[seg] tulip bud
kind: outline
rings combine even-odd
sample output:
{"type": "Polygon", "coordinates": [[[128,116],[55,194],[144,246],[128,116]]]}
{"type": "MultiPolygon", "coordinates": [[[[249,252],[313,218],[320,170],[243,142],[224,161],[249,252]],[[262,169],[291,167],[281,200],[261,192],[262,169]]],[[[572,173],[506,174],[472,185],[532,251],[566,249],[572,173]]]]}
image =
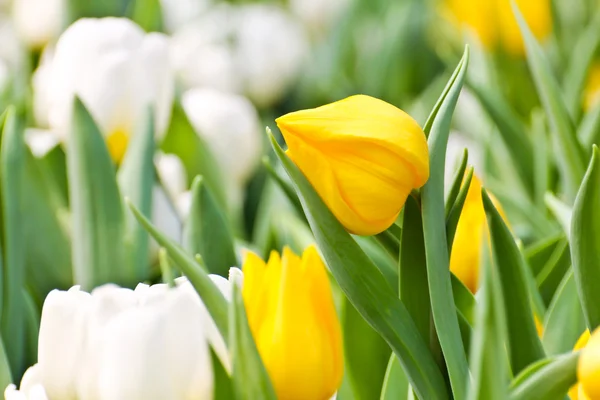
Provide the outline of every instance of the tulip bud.
{"type": "Polygon", "coordinates": [[[301,259],[288,248],[284,248],[282,259],[277,252],[273,252],[267,264],[252,252],[247,254],[243,265],[244,281],[242,292],[247,313],[249,324],[259,352],[280,400],[321,399],[328,399],[334,394],[341,383],[343,368],[342,341],[340,324],[335,311],[331,290],[325,268],[315,248],[311,246],[306,249],[301,259]]]}
{"type": "Polygon", "coordinates": [[[64,137],[69,130],[74,96],[78,96],[90,112],[105,138],[114,161],[119,162],[124,155],[130,136],[134,131],[135,125],[141,122],[151,106],[154,112],[157,135],[164,133],[170,118],[174,87],[174,83],[168,59],[168,41],[166,36],[157,33],[145,34],[141,28],[128,19],[121,18],[79,19],[63,33],[57,43],[55,53],[48,71],[41,76],[49,81],[46,85],[39,82],[35,85],[47,91],[43,96],[48,107],[48,121],[51,128],[64,137]]]}
{"type": "Polygon", "coordinates": [[[583,346],[579,360],[577,372],[579,384],[579,399],[582,400],[586,397],[581,397],[582,393],[591,399],[600,399],[600,330],[596,329],[591,335],[587,334],[589,338],[583,346]]]}
{"type": "Polygon", "coordinates": [[[13,3],[13,17],[16,28],[19,35],[28,46],[34,49],[40,49],[58,36],[66,19],[66,0],[15,0],[13,3]]]}
{"type": "Polygon", "coordinates": [[[372,235],[384,231],[395,221],[411,191],[424,185],[429,177],[429,158],[426,138],[421,128],[411,117],[399,109],[381,100],[363,95],[356,95],[318,108],[293,112],[275,120],[286,141],[288,148],[287,153],[304,174],[329,208],[346,229],[352,233],[362,235],[372,235]]]}

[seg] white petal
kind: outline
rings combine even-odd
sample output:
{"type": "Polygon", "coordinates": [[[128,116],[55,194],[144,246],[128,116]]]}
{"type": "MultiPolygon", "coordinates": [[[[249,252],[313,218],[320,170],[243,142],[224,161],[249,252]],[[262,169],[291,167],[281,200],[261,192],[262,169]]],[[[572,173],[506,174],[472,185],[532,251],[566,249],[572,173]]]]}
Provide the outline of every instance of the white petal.
{"type": "MultiPolygon", "coordinates": [[[[178,214],[173,205],[171,200],[160,185],[155,185],[153,189],[152,208],[151,220],[158,230],[164,234],[170,239],[179,244],[182,244],[182,223],[178,214]]],[[[150,251],[153,258],[157,257],[158,247],[155,241],[151,238],[150,251]]]]}
{"type": "Polygon", "coordinates": [[[59,144],[59,137],[55,132],[48,130],[32,128],[27,128],[25,131],[25,140],[32,152],[35,157],[42,158],[59,144]]]}
{"type": "Polygon", "coordinates": [[[173,154],[161,154],[163,153],[155,155],[155,162],[160,180],[163,185],[171,197],[172,198],[176,198],[187,189],[187,176],[185,168],[180,158],[173,154]]]}
{"type": "Polygon", "coordinates": [[[15,0],[13,3],[13,16],[18,34],[30,47],[37,48],[41,48],[59,34],[64,22],[66,15],[66,5],[64,0],[15,0]]]}

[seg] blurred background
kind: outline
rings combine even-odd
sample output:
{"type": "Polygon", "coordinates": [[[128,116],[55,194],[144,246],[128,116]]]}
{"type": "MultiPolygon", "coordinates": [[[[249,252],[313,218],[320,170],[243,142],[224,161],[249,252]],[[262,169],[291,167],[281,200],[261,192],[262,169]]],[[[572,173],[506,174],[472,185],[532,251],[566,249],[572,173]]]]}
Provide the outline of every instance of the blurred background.
{"type": "MultiPolygon", "coordinates": [[[[449,177],[466,147],[475,171],[502,203],[513,230],[533,257],[542,257],[535,250],[538,243],[552,241],[556,260],[548,276],[541,260],[531,269],[547,305],[569,265],[566,245],[560,225],[561,188],[551,142],[548,115],[544,113],[525,58],[525,48],[508,0],[296,0],[262,1],[170,0],[1,0],[0,9],[0,110],[12,104],[22,126],[27,147],[23,198],[16,212],[25,238],[25,305],[32,325],[24,352],[35,359],[36,318],[46,293],[53,288],[66,289],[78,280],[72,260],[72,231],[64,120],[61,116],[62,92],[85,90],[101,105],[86,104],[102,130],[113,123],[103,113],[107,103],[120,109],[117,98],[94,87],[131,87],[131,94],[156,86],[157,146],[154,162],[156,181],[152,193],[152,220],[173,239],[181,243],[190,204],[189,190],[194,177],[203,174],[239,243],[264,255],[287,244],[299,252],[312,240],[309,228],[286,196],[268,177],[270,173],[261,160],[271,158],[264,129],[267,125],[276,132],[275,118],[295,110],[314,107],[360,93],[384,99],[409,113],[423,126],[468,42],[472,52],[467,81],[455,115],[447,157],[449,177]],[[139,26],[124,31],[120,26],[102,28],[102,38],[89,45],[84,30],[61,35],[81,17],[127,17],[139,26]],[[161,50],[136,60],[129,75],[111,69],[121,63],[122,52],[143,53],[143,32],[160,32],[161,50]],[[104,52],[115,58],[107,66],[95,61],[104,52]],[[125,49],[110,53],[116,42],[125,49]]],[[[600,13],[598,0],[517,0],[517,4],[544,51],[577,131],[585,143],[597,143],[600,132],[600,13]]],[[[347,398],[377,399],[390,351],[348,304],[342,304],[346,346],[354,349],[347,354],[346,379],[342,391],[347,398]]],[[[119,170],[129,139],[117,127],[105,139],[115,167],[119,170]]],[[[359,238],[372,257],[394,265],[392,258],[372,241],[359,238]]],[[[160,280],[155,249],[151,245],[148,281],[160,280]]],[[[14,365],[15,377],[30,361],[14,365]]]]}

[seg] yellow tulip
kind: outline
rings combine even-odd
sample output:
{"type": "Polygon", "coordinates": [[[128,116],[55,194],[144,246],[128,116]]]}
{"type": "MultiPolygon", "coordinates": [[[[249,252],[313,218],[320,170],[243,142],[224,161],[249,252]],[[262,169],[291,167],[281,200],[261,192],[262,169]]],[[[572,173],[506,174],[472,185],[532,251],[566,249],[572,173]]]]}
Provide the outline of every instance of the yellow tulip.
{"type": "Polygon", "coordinates": [[[250,328],[279,400],[327,400],[335,393],[341,383],[343,372],[343,361],[341,327],[334,306],[332,294],[326,270],[315,247],[307,247],[301,258],[285,247],[281,258],[277,252],[272,252],[267,263],[253,253],[247,253],[243,264],[244,282],[242,291],[250,328]]]}
{"type": "Polygon", "coordinates": [[[595,106],[600,100],[600,62],[596,62],[590,69],[586,86],[584,93],[584,109],[588,110],[595,106]]]}
{"type": "Polygon", "coordinates": [[[307,178],[332,212],[350,233],[362,235],[372,235],[381,232],[394,223],[411,190],[424,186],[429,176],[429,158],[426,138],[421,128],[408,114],[390,104],[378,99],[363,95],[356,95],[318,108],[294,112],[280,117],[276,121],[286,141],[288,148],[287,153],[307,178]]]}
{"type": "MultiPolygon", "coordinates": [[[[570,388],[568,394],[571,400],[586,400],[588,399],[586,395],[583,391],[583,387],[578,383],[570,388]]],[[[587,345],[591,335],[590,334],[589,330],[585,330],[576,343],[575,347],[574,347],[573,351],[577,351],[583,349],[587,345]]]]}
{"type": "MultiPolygon", "coordinates": [[[[481,252],[481,247],[484,240],[489,241],[489,232],[481,192],[482,188],[481,181],[474,175],[473,175],[462,211],[459,220],[453,241],[450,259],[450,269],[465,286],[475,293],[478,287],[481,252]]],[[[488,192],[492,201],[506,222],[504,213],[498,201],[488,192]]]]}
{"type": "Polygon", "coordinates": [[[588,332],[589,339],[582,349],[578,364],[578,368],[577,372],[579,384],[579,394],[584,393],[589,399],[596,400],[600,399],[600,329],[596,329],[590,336],[588,332]]]}
{"type": "MultiPolygon", "coordinates": [[[[519,28],[513,13],[510,0],[447,0],[447,6],[457,24],[470,28],[477,36],[485,48],[492,49],[501,47],[506,51],[515,55],[522,55],[524,51],[524,45],[519,28]]],[[[534,35],[539,39],[545,39],[552,30],[552,22],[550,0],[516,0],[517,5],[534,35]]]]}

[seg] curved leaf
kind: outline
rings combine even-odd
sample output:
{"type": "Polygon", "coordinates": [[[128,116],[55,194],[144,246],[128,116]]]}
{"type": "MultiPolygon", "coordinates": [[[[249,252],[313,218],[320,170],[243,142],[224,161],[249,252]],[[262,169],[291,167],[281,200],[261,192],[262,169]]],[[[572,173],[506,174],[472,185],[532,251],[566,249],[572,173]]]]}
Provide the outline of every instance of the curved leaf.
{"type": "MultiPolygon", "coordinates": [[[[518,385],[513,386],[510,395],[510,400],[534,400],[563,399],[572,385],[576,383],[577,379],[576,369],[579,356],[578,352],[561,356],[542,366],[534,372],[524,379],[517,377],[518,385]]],[[[527,370],[524,373],[530,374],[527,370]]]]}

